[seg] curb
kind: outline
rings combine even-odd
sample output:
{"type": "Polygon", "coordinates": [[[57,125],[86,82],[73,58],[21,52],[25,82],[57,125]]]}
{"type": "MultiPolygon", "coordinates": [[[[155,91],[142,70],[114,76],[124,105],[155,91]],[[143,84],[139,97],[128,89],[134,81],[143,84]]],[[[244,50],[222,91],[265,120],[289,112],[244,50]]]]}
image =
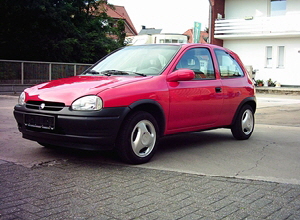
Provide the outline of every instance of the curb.
{"type": "Polygon", "coordinates": [[[257,93],[274,94],[291,95],[300,95],[300,88],[292,87],[288,88],[290,87],[256,87],[256,91],[257,93]]]}

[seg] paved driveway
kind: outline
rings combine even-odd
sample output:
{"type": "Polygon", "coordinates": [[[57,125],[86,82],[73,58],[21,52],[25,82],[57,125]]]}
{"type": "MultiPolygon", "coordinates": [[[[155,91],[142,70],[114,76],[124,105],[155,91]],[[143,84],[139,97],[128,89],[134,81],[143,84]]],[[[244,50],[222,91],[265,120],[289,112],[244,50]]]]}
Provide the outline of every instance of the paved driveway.
{"type": "Polygon", "coordinates": [[[298,148],[299,137],[299,104],[285,101],[275,107],[275,99],[259,99],[257,118],[258,123],[254,134],[249,141],[235,141],[228,130],[221,130],[172,136],[162,139],[159,151],[150,163],[140,166],[128,166],[120,163],[114,154],[101,152],[88,152],[62,149],[50,150],[30,141],[23,140],[17,130],[12,114],[12,108],[17,98],[0,98],[0,219],[22,219],[26,220],[41,219],[180,219],[273,219],[300,219],[299,152],[298,148]],[[272,180],[276,182],[255,181],[250,179],[272,180]],[[248,179],[228,178],[228,176],[242,177],[248,179]],[[275,183],[277,182],[289,182],[297,184],[275,183]],[[210,177],[218,174],[224,177],[210,177]],[[206,174],[205,176],[193,174],[206,174]]]}
{"type": "MultiPolygon", "coordinates": [[[[211,176],[216,176],[233,177],[260,180],[268,180],[278,182],[300,184],[300,152],[299,148],[300,134],[300,96],[280,96],[264,95],[258,94],[258,109],[256,115],[256,124],[255,131],[250,139],[246,141],[236,141],[231,135],[230,130],[224,129],[195,133],[191,133],[169,136],[161,139],[160,147],[153,160],[146,164],[137,166],[139,167],[163,170],[179,171],[192,174],[201,174],[211,176]]],[[[43,163],[54,164],[60,161],[75,160],[97,161],[106,163],[120,164],[119,160],[112,154],[108,152],[85,152],[73,150],[53,150],[46,149],[34,142],[22,139],[12,115],[12,109],[17,100],[17,97],[8,97],[0,96],[0,121],[1,125],[0,130],[0,159],[16,163],[28,167],[36,166],[43,163]]]]}

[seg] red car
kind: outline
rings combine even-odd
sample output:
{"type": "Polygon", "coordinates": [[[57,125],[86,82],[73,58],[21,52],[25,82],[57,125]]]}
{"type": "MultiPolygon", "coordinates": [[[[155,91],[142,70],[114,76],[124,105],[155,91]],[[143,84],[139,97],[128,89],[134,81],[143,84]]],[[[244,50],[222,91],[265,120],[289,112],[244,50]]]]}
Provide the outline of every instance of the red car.
{"type": "Polygon", "coordinates": [[[163,136],[183,132],[199,131],[217,128],[230,128],[234,137],[241,140],[250,138],[254,128],[254,115],[256,108],[255,90],[252,81],[237,55],[233,52],[227,49],[213,45],[203,44],[157,44],[124,47],[106,56],[82,74],[74,77],[56,80],[37,85],[27,89],[20,95],[19,102],[14,109],[14,114],[18,127],[24,138],[35,141],[44,146],[57,146],[87,149],[115,149],[125,162],[136,164],[148,162],[156,151],[158,139],[163,136]]]}

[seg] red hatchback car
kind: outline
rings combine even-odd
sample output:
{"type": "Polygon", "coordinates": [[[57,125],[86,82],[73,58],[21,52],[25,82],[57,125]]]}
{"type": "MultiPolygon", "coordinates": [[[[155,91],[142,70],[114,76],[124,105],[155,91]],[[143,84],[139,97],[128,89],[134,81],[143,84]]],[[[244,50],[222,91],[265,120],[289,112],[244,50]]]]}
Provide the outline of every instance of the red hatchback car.
{"type": "Polygon", "coordinates": [[[256,109],[255,89],[252,81],[237,55],[230,50],[213,45],[203,44],[157,44],[124,47],[106,56],[79,76],[51,81],[28,88],[19,96],[19,102],[14,109],[14,115],[24,138],[35,141],[44,146],[57,146],[86,149],[115,149],[125,162],[136,164],[148,162],[156,151],[158,139],[163,136],[183,132],[199,131],[217,128],[230,128],[234,137],[241,140],[250,138],[254,128],[254,113],[256,109]]]}

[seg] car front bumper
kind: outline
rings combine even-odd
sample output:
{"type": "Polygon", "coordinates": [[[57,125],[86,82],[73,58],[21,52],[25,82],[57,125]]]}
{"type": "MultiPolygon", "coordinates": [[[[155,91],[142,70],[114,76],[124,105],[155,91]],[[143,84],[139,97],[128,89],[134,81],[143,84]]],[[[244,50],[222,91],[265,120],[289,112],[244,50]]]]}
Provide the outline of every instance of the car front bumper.
{"type": "Polygon", "coordinates": [[[83,149],[104,150],[113,149],[115,144],[118,133],[122,122],[129,109],[128,107],[105,108],[99,111],[72,111],[68,106],[59,111],[48,111],[28,109],[24,106],[16,105],[14,109],[14,116],[17,122],[19,131],[22,132],[23,138],[35,141],[44,144],[66,147],[83,149]]]}

